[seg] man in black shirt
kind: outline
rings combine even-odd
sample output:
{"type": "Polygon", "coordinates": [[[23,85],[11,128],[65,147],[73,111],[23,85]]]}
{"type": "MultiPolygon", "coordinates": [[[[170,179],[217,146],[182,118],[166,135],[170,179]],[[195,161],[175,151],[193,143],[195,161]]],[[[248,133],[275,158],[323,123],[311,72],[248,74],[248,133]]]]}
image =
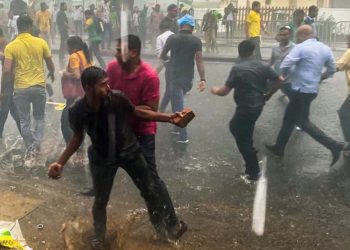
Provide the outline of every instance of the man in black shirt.
{"type": "Polygon", "coordinates": [[[212,94],[220,96],[225,96],[230,93],[231,89],[235,88],[234,99],[237,105],[235,114],[230,123],[230,130],[236,140],[237,146],[245,161],[246,167],[245,178],[249,180],[257,180],[261,174],[256,153],[253,144],[253,136],[255,124],[261,114],[266,101],[281,87],[283,80],[268,64],[254,59],[253,57],[255,46],[253,42],[249,40],[245,40],[239,44],[239,55],[241,60],[232,69],[224,87],[213,87],[211,90],[212,94]],[[266,93],[267,85],[268,80],[273,80],[274,83],[270,91],[266,93]]]}
{"type": "MultiPolygon", "coordinates": [[[[200,39],[192,34],[195,24],[193,17],[189,15],[186,15],[177,21],[180,27],[180,33],[172,35],[168,38],[164,47],[160,58],[164,61],[168,60],[167,55],[170,50],[171,54],[170,60],[167,64],[167,70],[169,70],[169,79],[171,91],[171,103],[173,112],[178,112],[183,110],[184,106],[184,95],[191,90],[193,84],[194,70],[194,62],[196,59],[197,69],[200,77],[200,81],[197,88],[202,92],[205,88],[205,71],[202,53],[202,43],[200,39]]],[[[175,132],[179,133],[178,143],[187,143],[189,142],[186,129],[182,129],[178,128],[175,132]]]]}
{"type": "Polygon", "coordinates": [[[60,5],[60,9],[57,14],[57,17],[56,22],[60,35],[60,40],[59,57],[60,67],[64,69],[65,64],[64,59],[65,59],[65,55],[67,52],[67,47],[66,43],[69,36],[68,31],[69,29],[68,20],[67,16],[65,12],[67,11],[67,4],[63,1],[60,5]]]}
{"type": "Polygon", "coordinates": [[[128,173],[146,201],[151,222],[154,226],[159,237],[163,239],[177,240],[187,229],[186,223],[178,220],[172,205],[166,206],[171,200],[165,186],[159,186],[156,182],[159,177],[156,171],[151,171],[146,162],[136,138],[129,124],[129,118],[133,115],[141,119],[164,122],[174,123],[174,119],[180,114],[168,114],[155,112],[146,106],[134,106],[122,92],[109,90],[108,77],[106,72],[96,66],[85,69],[81,77],[82,84],[86,95],[75,102],[69,110],[69,117],[72,129],[74,133],[65,150],[57,162],[50,164],[48,176],[56,180],[61,177],[64,165],[80,146],[84,139],[84,131],[88,134],[91,139],[92,144],[89,148],[88,153],[95,193],[95,199],[92,211],[96,236],[92,242],[93,249],[102,249],[106,231],[106,209],[113,183],[119,165],[128,173]]]}
{"type": "Polygon", "coordinates": [[[162,22],[170,23],[172,24],[170,30],[171,31],[174,33],[178,33],[179,31],[178,22],[177,24],[178,9],[177,5],[173,4],[170,4],[167,9],[168,14],[167,15],[161,22],[160,24],[160,28],[162,26],[162,22]]]}

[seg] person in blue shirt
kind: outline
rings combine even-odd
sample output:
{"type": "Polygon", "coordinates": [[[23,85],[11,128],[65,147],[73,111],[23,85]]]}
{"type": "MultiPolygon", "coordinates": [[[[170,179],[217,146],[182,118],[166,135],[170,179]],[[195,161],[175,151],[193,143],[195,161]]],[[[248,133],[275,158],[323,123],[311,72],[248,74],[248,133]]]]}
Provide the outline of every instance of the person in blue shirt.
{"type": "Polygon", "coordinates": [[[303,25],[297,29],[297,40],[299,44],[295,46],[293,50],[286,56],[280,67],[283,76],[288,77],[292,85],[292,93],[290,96],[290,101],[287,106],[285,113],[281,130],[274,145],[266,145],[266,147],[276,155],[282,157],[284,153],[285,148],[293,130],[295,125],[298,125],[301,129],[312,137],[318,142],[330,150],[333,158],[331,163],[331,167],[339,159],[341,151],[349,150],[349,143],[340,142],[333,139],[328,136],[314,124],[309,119],[310,106],[313,100],[317,97],[320,81],[333,76],[336,71],[336,67],[332,52],[330,48],[322,43],[316,40],[314,33],[310,25],[303,25]],[[327,69],[323,73],[323,67],[327,69]]]}

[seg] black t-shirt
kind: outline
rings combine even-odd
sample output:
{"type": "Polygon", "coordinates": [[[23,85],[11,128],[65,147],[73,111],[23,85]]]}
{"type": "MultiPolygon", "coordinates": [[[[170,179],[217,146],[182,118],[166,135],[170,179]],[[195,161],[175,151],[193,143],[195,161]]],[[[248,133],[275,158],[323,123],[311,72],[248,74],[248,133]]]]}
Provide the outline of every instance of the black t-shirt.
{"type": "Polygon", "coordinates": [[[132,116],[135,109],[134,106],[126,96],[122,92],[112,90],[106,98],[104,103],[99,111],[95,111],[89,107],[85,96],[79,99],[69,108],[69,119],[72,130],[77,133],[81,133],[85,131],[91,139],[92,145],[98,154],[111,160],[115,160],[121,157],[125,157],[139,149],[139,145],[135,136],[128,122],[130,116],[132,116]],[[114,128],[110,128],[109,124],[115,124],[114,128]]]}
{"type": "Polygon", "coordinates": [[[165,16],[161,22],[160,26],[161,26],[163,22],[168,23],[172,24],[171,25],[170,30],[171,31],[176,34],[177,33],[179,32],[179,27],[176,19],[177,18],[173,19],[168,16],[166,16],[166,18],[165,16]]]}
{"type": "Polygon", "coordinates": [[[264,94],[268,86],[268,80],[276,80],[279,76],[268,64],[254,59],[241,59],[236,65],[232,67],[230,74],[226,82],[227,86],[235,89],[234,94],[234,99],[238,107],[251,108],[261,108],[265,105],[265,101],[264,94]]]}
{"type": "Polygon", "coordinates": [[[170,36],[167,40],[163,50],[161,58],[164,59],[166,58],[167,51],[171,51],[171,56],[170,61],[168,65],[168,69],[170,69],[171,75],[172,80],[181,79],[186,79],[192,81],[194,74],[194,67],[195,55],[198,51],[202,51],[202,44],[201,40],[190,32],[185,30],[181,30],[178,34],[174,34],[170,36]]]}
{"type": "Polygon", "coordinates": [[[68,38],[68,29],[66,25],[68,24],[68,20],[67,16],[65,12],[61,10],[60,9],[57,13],[56,22],[60,35],[68,38]]]}

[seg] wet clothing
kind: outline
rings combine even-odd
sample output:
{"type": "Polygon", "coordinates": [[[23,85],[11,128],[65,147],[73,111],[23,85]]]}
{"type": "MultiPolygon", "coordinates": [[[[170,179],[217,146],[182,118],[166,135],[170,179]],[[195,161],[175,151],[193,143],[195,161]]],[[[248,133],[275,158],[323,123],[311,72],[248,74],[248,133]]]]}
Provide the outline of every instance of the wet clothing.
{"type": "Polygon", "coordinates": [[[265,101],[264,92],[265,94],[269,80],[276,80],[279,76],[268,64],[254,59],[241,59],[231,70],[230,74],[226,82],[226,86],[235,89],[234,94],[234,99],[237,105],[235,113],[230,123],[230,130],[236,141],[237,146],[244,159],[246,167],[245,173],[256,177],[260,171],[256,151],[253,145],[253,137],[255,124],[262,112],[265,101]]]}
{"type": "Polygon", "coordinates": [[[231,70],[230,74],[226,82],[227,86],[235,89],[234,95],[234,99],[238,107],[247,108],[261,108],[265,105],[265,101],[264,94],[267,88],[267,81],[276,79],[280,76],[266,63],[252,59],[241,59],[231,70]]]}
{"type": "Polygon", "coordinates": [[[111,91],[98,112],[95,111],[88,106],[86,96],[79,99],[73,104],[69,110],[69,119],[72,130],[76,133],[81,133],[85,131],[91,139],[93,149],[100,155],[107,158],[112,157],[114,158],[110,160],[114,160],[122,155],[126,156],[135,152],[139,147],[135,136],[128,123],[128,120],[135,110],[134,106],[125,95],[118,91],[111,91]],[[108,120],[109,119],[109,114],[115,114],[115,128],[110,128],[108,120]],[[110,149],[115,152],[110,152],[109,144],[108,142],[115,144],[115,149],[110,149]],[[111,137],[111,133],[115,133],[115,138],[111,137]]]}
{"type": "MultiPolygon", "coordinates": [[[[142,105],[159,101],[159,79],[156,71],[149,65],[141,60],[139,67],[137,71],[131,74],[127,74],[122,68],[119,63],[115,60],[108,65],[107,73],[110,81],[109,86],[113,89],[121,91],[127,96],[135,106],[142,105]]],[[[136,135],[152,135],[156,134],[157,126],[156,122],[142,121],[136,118],[132,118],[130,121],[131,126],[136,135]]]]}
{"type": "Polygon", "coordinates": [[[119,166],[123,168],[129,175],[139,190],[146,203],[151,221],[157,232],[162,234],[169,233],[178,229],[179,223],[169,195],[165,185],[159,177],[155,168],[144,160],[152,161],[153,153],[152,148],[155,142],[153,135],[144,136],[138,139],[143,146],[140,147],[136,138],[128,123],[128,119],[134,111],[134,106],[126,96],[118,91],[111,91],[99,111],[95,111],[90,109],[85,98],[79,100],[73,104],[69,111],[70,123],[74,132],[81,133],[85,130],[90,137],[92,144],[89,148],[88,154],[95,193],[95,199],[92,210],[95,230],[97,237],[104,239],[106,231],[107,212],[106,209],[116,173],[119,166]],[[112,134],[115,134],[114,141],[109,124],[115,124],[115,129],[112,134]],[[112,118],[111,114],[115,114],[114,119],[112,118]]]}
{"type": "Polygon", "coordinates": [[[156,172],[152,170],[146,162],[143,154],[139,150],[128,157],[119,159],[117,163],[112,163],[97,153],[93,146],[88,149],[88,154],[95,193],[95,199],[92,211],[95,230],[98,238],[105,238],[107,217],[107,206],[113,184],[114,178],[117,172],[119,166],[125,170],[141,193],[141,195],[145,201],[147,207],[151,222],[155,228],[156,232],[161,235],[168,234],[177,230],[179,223],[168,192],[163,182],[159,182],[160,178],[156,172]]]}

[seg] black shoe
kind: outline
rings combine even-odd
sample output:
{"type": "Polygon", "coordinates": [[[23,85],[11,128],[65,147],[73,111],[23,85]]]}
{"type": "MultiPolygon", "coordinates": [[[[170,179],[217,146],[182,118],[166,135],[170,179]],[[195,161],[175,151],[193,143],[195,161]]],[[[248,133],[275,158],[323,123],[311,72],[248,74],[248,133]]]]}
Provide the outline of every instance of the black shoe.
{"type": "Polygon", "coordinates": [[[284,155],[283,151],[277,148],[275,144],[273,145],[271,145],[265,144],[265,147],[276,156],[281,157],[285,156],[284,155]]]}
{"type": "Polygon", "coordinates": [[[339,146],[336,148],[332,150],[331,149],[332,157],[332,161],[330,165],[332,167],[339,159],[342,151],[346,151],[350,150],[350,144],[348,143],[339,143],[339,146]]]}
{"type": "Polygon", "coordinates": [[[94,250],[103,250],[105,249],[104,245],[104,241],[103,239],[96,236],[92,236],[90,239],[91,248],[94,250]]]}
{"type": "Polygon", "coordinates": [[[247,174],[246,178],[251,181],[258,181],[262,174],[261,173],[260,171],[258,174],[250,175],[252,174],[247,174]]]}
{"type": "Polygon", "coordinates": [[[181,221],[179,221],[179,226],[178,230],[174,233],[172,233],[168,235],[170,241],[171,240],[175,241],[178,240],[188,229],[187,224],[185,222],[181,221]]]}
{"type": "Polygon", "coordinates": [[[81,191],[79,193],[84,196],[90,197],[94,197],[95,195],[95,191],[93,187],[89,187],[85,188],[81,191]]]}

